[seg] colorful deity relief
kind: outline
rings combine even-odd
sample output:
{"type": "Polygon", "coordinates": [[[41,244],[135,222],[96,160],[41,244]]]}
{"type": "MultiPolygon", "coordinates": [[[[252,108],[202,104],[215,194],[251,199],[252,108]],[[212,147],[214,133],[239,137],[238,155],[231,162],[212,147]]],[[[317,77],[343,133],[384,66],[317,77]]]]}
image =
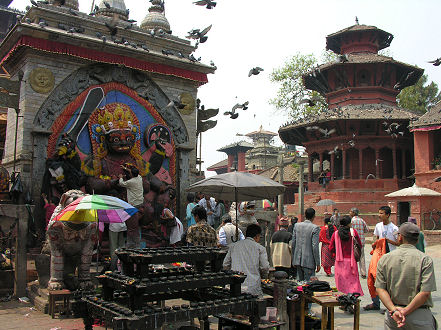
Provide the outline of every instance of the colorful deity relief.
{"type": "MultiPolygon", "coordinates": [[[[76,145],[76,157],[80,157],[80,162],[76,162],[83,176],[81,180],[83,188],[87,193],[104,194],[112,195],[125,199],[126,195],[125,188],[118,186],[118,176],[125,173],[122,165],[129,165],[136,166],[143,178],[145,199],[141,223],[152,232],[147,236],[156,238],[155,246],[159,242],[165,242],[161,235],[153,233],[158,230],[158,225],[154,218],[158,204],[167,206],[174,197],[175,167],[174,140],[171,133],[163,119],[152,105],[125,86],[117,83],[109,83],[99,86],[94,86],[84,92],[71,104],[66,109],[52,127],[53,133],[49,140],[48,149],[48,154],[52,154],[58,161],[62,140],[68,135],[76,145]]],[[[56,173],[56,177],[61,177],[64,166],[59,166],[57,162],[51,162],[60,170],[48,169],[49,174],[56,173]]],[[[73,187],[64,187],[69,190],[73,187]]],[[[68,157],[64,161],[69,162],[68,157]]]]}

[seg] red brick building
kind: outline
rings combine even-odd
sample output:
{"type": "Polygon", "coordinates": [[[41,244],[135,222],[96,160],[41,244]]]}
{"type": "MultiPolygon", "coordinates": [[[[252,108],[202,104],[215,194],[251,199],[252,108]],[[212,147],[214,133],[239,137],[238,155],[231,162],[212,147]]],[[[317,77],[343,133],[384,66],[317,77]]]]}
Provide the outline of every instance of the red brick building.
{"type": "MultiPolygon", "coordinates": [[[[330,170],[331,174],[330,182],[324,188],[310,170],[308,177],[308,190],[305,194],[305,207],[314,206],[321,199],[333,199],[338,209],[345,214],[353,207],[358,207],[367,222],[373,224],[377,221],[376,216],[379,206],[386,204],[385,194],[409,186],[413,167],[413,137],[407,128],[411,120],[417,119],[419,115],[397,106],[396,97],[403,88],[415,84],[423,73],[422,69],[397,61],[392,58],[378,54],[378,51],[389,46],[393,38],[391,34],[375,27],[358,24],[327,36],[327,48],[338,55],[338,61],[323,64],[309,74],[303,77],[306,88],[316,91],[325,96],[329,108],[318,115],[304,118],[280,128],[279,135],[286,144],[305,146],[308,154],[308,167],[313,169],[313,164],[319,162],[320,171],[330,170]]],[[[326,210],[317,207],[319,214],[326,210]]]]}
{"type": "MultiPolygon", "coordinates": [[[[410,129],[414,136],[414,142],[415,174],[415,185],[420,188],[427,188],[432,190],[422,195],[418,193],[414,194],[397,194],[401,196],[390,198],[389,204],[392,208],[397,210],[398,217],[404,220],[403,209],[409,209],[409,214],[416,218],[421,228],[426,229],[432,229],[433,223],[429,220],[430,212],[434,210],[441,211],[441,197],[436,195],[436,192],[441,193],[441,129],[441,102],[439,102],[416,121],[410,125],[410,129]]],[[[441,229],[439,222],[435,229],[441,229]]]]}

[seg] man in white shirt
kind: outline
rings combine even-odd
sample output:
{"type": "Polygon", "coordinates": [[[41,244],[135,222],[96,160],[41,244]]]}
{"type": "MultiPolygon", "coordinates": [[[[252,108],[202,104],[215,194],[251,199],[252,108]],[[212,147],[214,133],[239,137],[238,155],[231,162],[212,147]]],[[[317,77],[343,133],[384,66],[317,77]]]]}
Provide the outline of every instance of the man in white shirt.
{"type": "Polygon", "coordinates": [[[223,264],[223,269],[238,271],[243,273],[247,276],[242,286],[242,291],[262,297],[263,293],[261,287],[261,279],[267,277],[269,269],[269,263],[265,247],[259,244],[262,228],[256,224],[250,224],[247,228],[246,235],[246,239],[231,245],[225,258],[223,264]]]}
{"type": "MultiPolygon", "coordinates": [[[[384,238],[387,240],[388,244],[389,252],[395,249],[399,245],[398,240],[398,227],[390,221],[391,210],[389,206],[381,206],[378,211],[381,222],[377,223],[375,227],[374,234],[374,239],[376,240],[384,238]]],[[[376,310],[380,310],[380,299],[378,295],[372,298],[372,303],[368,305],[363,307],[364,310],[369,311],[376,310]]]]}
{"type": "MultiPolygon", "coordinates": [[[[126,180],[124,180],[122,174],[119,175],[119,186],[127,188],[127,202],[133,206],[139,209],[143,205],[144,199],[143,182],[142,178],[139,174],[139,170],[135,167],[127,168],[128,167],[123,167],[126,173],[126,180]]],[[[127,247],[134,248],[140,248],[139,217],[139,212],[136,212],[131,218],[126,221],[127,229],[127,247]]]]}
{"type": "Polygon", "coordinates": [[[392,251],[400,244],[397,242],[398,238],[398,228],[395,224],[390,221],[391,210],[389,206],[383,206],[379,208],[379,217],[381,221],[375,225],[374,236],[378,239],[384,238],[388,241],[389,251],[392,251]]]}
{"type": "Polygon", "coordinates": [[[228,246],[233,243],[237,242],[239,240],[244,240],[245,238],[241,230],[239,228],[238,231],[238,238],[236,238],[236,227],[232,222],[231,216],[229,214],[225,214],[222,218],[223,225],[220,229],[219,232],[219,244],[223,246],[228,246]]]}

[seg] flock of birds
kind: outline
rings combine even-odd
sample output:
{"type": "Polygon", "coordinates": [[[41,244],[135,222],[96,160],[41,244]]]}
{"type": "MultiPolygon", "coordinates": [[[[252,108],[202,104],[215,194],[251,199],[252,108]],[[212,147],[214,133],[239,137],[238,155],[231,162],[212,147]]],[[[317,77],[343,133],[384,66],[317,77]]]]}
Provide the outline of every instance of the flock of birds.
{"type": "MultiPolygon", "coordinates": [[[[116,19],[105,23],[110,35],[110,39],[116,44],[120,44],[134,48],[140,48],[147,52],[150,51],[146,44],[137,43],[127,40],[123,37],[117,38],[120,21],[116,19]]],[[[196,47],[200,44],[205,43],[208,39],[207,33],[211,30],[212,25],[202,29],[193,29],[188,32],[187,38],[196,41],[196,47]]],[[[166,56],[176,56],[180,58],[187,59],[192,62],[201,62],[201,57],[197,58],[192,54],[186,55],[181,52],[167,49],[162,49],[162,54],[166,56]]],[[[238,110],[248,110],[249,101],[242,103],[236,103],[230,111],[224,112],[224,115],[228,116],[232,119],[236,119],[240,116],[238,110]]],[[[394,138],[404,135],[404,131],[400,129],[400,124],[396,123],[389,124],[385,121],[383,124],[387,133],[394,138]]],[[[336,109],[323,111],[325,119],[338,117],[342,119],[351,117],[342,108],[338,107],[336,109]]],[[[405,75],[395,84],[394,89],[400,90],[406,87],[406,82],[414,78],[417,73],[414,70],[405,75]]],[[[59,23],[58,28],[73,33],[84,33],[84,28],[72,26],[63,23],[59,23]]],[[[216,7],[217,2],[209,0],[199,0],[192,3],[198,6],[203,6],[207,9],[212,9],[216,7]]],[[[305,128],[310,131],[316,130],[326,138],[335,133],[335,129],[328,130],[314,126],[305,128]]],[[[310,99],[306,98],[301,100],[298,104],[305,104],[310,107],[315,106],[322,99],[318,96],[314,96],[310,99]]],[[[167,31],[151,29],[149,32],[152,37],[161,37],[172,31],[167,31]]],[[[254,67],[249,70],[248,77],[255,75],[259,75],[264,69],[260,67],[254,67]]],[[[96,37],[105,43],[109,40],[107,36],[100,32],[96,32],[96,37]]],[[[384,109],[384,119],[387,120],[393,119],[391,113],[392,109],[384,109]]],[[[123,29],[132,29],[137,20],[128,20],[123,29]]],[[[348,62],[349,60],[348,55],[339,55],[336,60],[341,63],[348,62]]],[[[33,6],[39,6],[39,4],[49,4],[49,1],[41,1],[29,0],[33,6]]],[[[180,109],[186,106],[177,101],[171,101],[169,106],[173,105],[180,109]]],[[[313,121],[318,117],[315,115],[308,115],[300,121],[313,121]]],[[[436,59],[428,62],[436,66],[441,66],[441,58],[436,59]]],[[[46,28],[48,25],[44,19],[40,19],[38,25],[42,28],[46,28]]],[[[59,0],[52,3],[55,5],[64,6],[66,0],[59,0]]],[[[97,5],[89,15],[96,15],[100,9],[97,5]]],[[[78,13],[69,7],[69,13],[78,17],[78,13]]],[[[111,5],[108,2],[104,1],[105,8],[111,9],[111,5]]],[[[354,140],[349,140],[348,145],[354,145],[354,140]]],[[[30,24],[33,22],[27,17],[26,22],[30,24]]],[[[164,8],[164,0],[158,4],[164,8]]],[[[125,14],[129,16],[129,8],[125,14]]],[[[211,60],[210,65],[215,66],[211,60]]],[[[155,0],[148,0],[152,3],[155,0]]]]}
{"type": "MultiPolygon", "coordinates": [[[[121,25],[121,21],[115,18],[110,22],[104,22],[110,36],[108,36],[101,32],[96,32],[96,37],[106,43],[110,39],[113,43],[127,46],[135,49],[140,48],[149,53],[150,51],[146,44],[132,42],[123,37],[119,37],[118,34],[121,25]]],[[[196,47],[200,44],[205,43],[208,39],[207,33],[211,30],[212,25],[202,29],[193,29],[188,32],[187,38],[196,41],[196,47]]],[[[237,119],[239,116],[239,110],[247,110],[249,105],[249,100],[242,103],[237,103],[228,111],[223,113],[231,119],[237,119]]],[[[192,54],[186,55],[178,51],[166,49],[162,49],[162,54],[166,56],[176,56],[180,58],[185,58],[193,62],[201,62],[201,57],[197,58],[192,54]]],[[[84,33],[85,29],[82,27],[73,26],[63,23],[59,23],[57,28],[73,33],[84,33]]],[[[207,9],[212,9],[216,7],[217,2],[209,0],[193,1],[194,5],[203,6],[207,9]]],[[[152,29],[148,33],[153,37],[161,37],[168,33],[172,31],[165,31],[161,29],[156,30],[152,29]]],[[[248,77],[259,75],[264,69],[257,66],[250,69],[248,73],[248,77]]],[[[181,110],[186,106],[179,101],[173,100],[166,106],[171,107],[173,106],[181,110]]],[[[128,23],[122,28],[126,30],[132,29],[137,20],[128,20],[123,24],[128,23]]],[[[38,7],[41,4],[49,4],[49,1],[40,1],[30,0],[31,4],[38,7]]],[[[43,29],[49,26],[45,19],[40,19],[38,25],[43,29]]],[[[88,15],[94,16],[101,10],[96,4],[94,10],[88,15]]],[[[55,5],[64,6],[66,1],[61,0],[53,3],[55,5]]],[[[69,7],[69,13],[75,16],[79,13],[69,7]]],[[[107,9],[111,9],[111,5],[105,0],[103,3],[107,9]]],[[[33,23],[30,18],[26,18],[26,23],[31,24],[33,23]]],[[[164,1],[159,4],[164,8],[164,1]]],[[[129,10],[127,9],[126,15],[129,16],[129,10]]],[[[216,66],[211,60],[210,65],[216,66]]],[[[152,4],[154,0],[149,0],[152,4]]]]}

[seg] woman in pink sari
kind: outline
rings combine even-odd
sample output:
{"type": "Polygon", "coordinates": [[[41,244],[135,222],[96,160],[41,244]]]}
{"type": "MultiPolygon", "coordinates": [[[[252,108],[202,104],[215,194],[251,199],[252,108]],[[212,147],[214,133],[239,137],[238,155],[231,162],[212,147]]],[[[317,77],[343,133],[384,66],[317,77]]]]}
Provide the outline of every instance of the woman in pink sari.
{"type": "Polygon", "coordinates": [[[358,293],[363,296],[363,291],[359,279],[358,268],[353,251],[353,241],[355,238],[360,246],[362,246],[359,236],[356,230],[350,228],[351,220],[350,216],[345,216],[340,219],[340,225],[337,232],[334,233],[331,239],[329,248],[331,253],[335,256],[335,281],[338,290],[346,294],[351,293],[358,293]]]}

